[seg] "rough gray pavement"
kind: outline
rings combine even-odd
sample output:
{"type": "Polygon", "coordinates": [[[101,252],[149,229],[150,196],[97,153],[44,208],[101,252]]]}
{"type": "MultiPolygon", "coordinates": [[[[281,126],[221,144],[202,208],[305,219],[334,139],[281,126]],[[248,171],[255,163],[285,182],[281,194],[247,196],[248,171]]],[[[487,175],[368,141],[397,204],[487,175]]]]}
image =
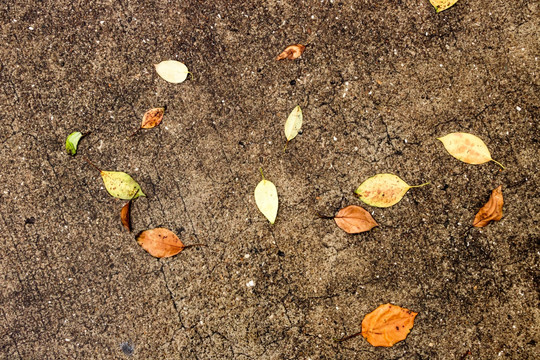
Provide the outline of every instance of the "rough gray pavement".
{"type": "Polygon", "coordinates": [[[540,203],[539,196],[539,3],[535,1],[459,1],[452,9],[436,14],[428,1],[183,1],[5,1],[0,4],[1,33],[0,152],[0,359],[532,359],[539,350],[538,268],[540,203]],[[396,173],[411,185],[430,181],[432,185],[410,190],[402,201],[389,209],[367,207],[381,226],[368,233],[348,236],[331,221],[317,218],[316,213],[331,215],[347,204],[362,204],[352,192],[366,177],[386,172],[396,173]],[[363,317],[382,303],[392,303],[420,313],[408,338],[391,348],[374,348],[361,337],[337,344],[333,339],[359,331],[363,317]],[[98,173],[83,160],[84,155],[103,169],[129,172],[148,196],[133,203],[133,234],[121,227],[119,212],[123,204],[107,195],[98,173]],[[482,137],[496,159],[508,167],[504,171],[494,163],[470,166],[451,157],[436,138],[458,130],[482,137]],[[139,231],[160,226],[172,229],[186,244],[200,242],[207,244],[161,261],[150,256],[134,240],[139,231]],[[253,190],[260,179],[259,166],[278,189],[281,202],[277,222],[271,227],[254,205],[253,190]],[[472,219],[497,185],[502,185],[505,201],[503,219],[484,228],[471,228],[472,219]],[[193,73],[193,78],[177,86],[158,78],[152,65],[166,59],[180,59],[193,73]],[[284,120],[297,103],[305,110],[303,132],[284,151],[284,120]],[[167,105],[162,125],[129,138],[147,109],[167,105]],[[303,56],[295,61],[275,61],[275,56],[289,44],[310,42],[303,56]],[[63,149],[66,136],[73,131],[93,132],[81,141],[77,157],[68,156],[63,149]]]}

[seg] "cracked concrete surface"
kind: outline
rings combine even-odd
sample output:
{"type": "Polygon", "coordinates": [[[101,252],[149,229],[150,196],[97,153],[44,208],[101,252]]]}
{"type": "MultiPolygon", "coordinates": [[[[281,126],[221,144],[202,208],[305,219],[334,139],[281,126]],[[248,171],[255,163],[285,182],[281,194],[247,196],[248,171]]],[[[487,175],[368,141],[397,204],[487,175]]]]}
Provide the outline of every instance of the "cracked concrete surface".
{"type": "Polygon", "coordinates": [[[488,1],[461,0],[451,9],[436,15],[428,1],[263,1],[259,2],[101,1],[24,1],[0,3],[1,32],[0,153],[0,230],[0,359],[533,359],[538,350],[539,158],[539,7],[537,1],[488,1]],[[345,205],[361,204],[352,192],[365,178],[381,172],[393,172],[412,185],[430,181],[431,186],[411,190],[399,204],[387,209],[368,208],[381,227],[352,237],[315,213],[330,215],[345,205]],[[373,348],[360,337],[338,344],[332,339],[359,331],[363,316],[387,301],[420,312],[409,338],[391,348],[373,348]],[[84,155],[103,169],[129,172],[149,197],[136,200],[132,212],[133,234],[123,231],[118,215],[123,204],[107,195],[98,173],[82,160],[84,155]],[[494,158],[508,167],[503,172],[495,164],[467,165],[452,158],[435,138],[456,131],[473,132],[486,142],[494,158]],[[155,260],[137,245],[134,234],[159,225],[175,231],[186,244],[204,242],[208,247],[192,248],[170,259],[155,260]],[[258,167],[277,185],[281,203],[276,225],[270,226],[256,208],[252,194],[260,178],[258,167]],[[486,202],[492,189],[502,184],[505,198],[504,219],[481,229],[469,227],[475,213],[486,202]],[[195,77],[178,86],[163,82],[153,70],[153,63],[174,58],[186,64],[195,77]],[[297,103],[304,109],[304,129],[283,154],[285,118],[297,103]],[[160,127],[129,137],[147,109],[167,105],[167,112],[160,127]],[[273,58],[289,44],[309,41],[309,45],[300,60],[276,62],[273,58]],[[81,141],[76,158],[64,154],[64,138],[72,131],[93,132],[81,141]]]}

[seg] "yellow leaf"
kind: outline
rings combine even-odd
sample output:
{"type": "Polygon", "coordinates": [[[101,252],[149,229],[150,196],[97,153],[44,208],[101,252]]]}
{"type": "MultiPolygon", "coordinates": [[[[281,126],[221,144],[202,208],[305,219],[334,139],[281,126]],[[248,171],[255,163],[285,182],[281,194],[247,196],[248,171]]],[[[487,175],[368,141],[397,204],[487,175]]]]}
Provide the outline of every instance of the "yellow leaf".
{"type": "Polygon", "coordinates": [[[285,124],[285,134],[288,142],[289,141],[295,138],[301,128],[303,119],[302,111],[300,106],[296,106],[292,111],[288,117],[285,124]]]}
{"type": "Polygon", "coordinates": [[[276,187],[273,183],[265,179],[261,169],[261,174],[263,178],[259,183],[256,188],[254,194],[256,203],[259,209],[264,216],[268,219],[271,224],[274,224],[275,220],[277,216],[278,208],[278,196],[276,187]]]}
{"type": "Polygon", "coordinates": [[[105,187],[111,196],[121,199],[128,200],[136,198],[140,196],[146,196],[142,191],[138,183],[129,175],[123,172],[107,171],[101,171],[101,174],[105,187]]]}
{"type": "Polygon", "coordinates": [[[172,60],[168,60],[158,63],[160,64],[155,64],[156,73],[166,81],[172,83],[182,83],[186,79],[188,74],[190,74],[186,65],[178,61],[172,60]]]}
{"type": "Polygon", "coordinates": [[[482,164],[491,161],[493,161],[504,169],[504,166],[491,158],[490,151],[482,140],[474,135],[467,133],[452,133],[437,139],[442,142],[448,152],[457,159],[470,164],[482,164]]]}
{"type": "Polygon", "coordinates": [[[453,6],[458,0],[430,0],[430,2],[435,8],[437,13],[447,9],[453,6]]]}
{"type": "Polygon", "coordinates": [[[410,186],[397,176],[392,174],[378,174],[366,180],[357,188],[355,192],[360,198],[364,202],[369,205],[377,207],[388,207],[398,203],[409,189],[415,187],[422,187],[430,183],[427,183],[415,186],[410,186]]]}

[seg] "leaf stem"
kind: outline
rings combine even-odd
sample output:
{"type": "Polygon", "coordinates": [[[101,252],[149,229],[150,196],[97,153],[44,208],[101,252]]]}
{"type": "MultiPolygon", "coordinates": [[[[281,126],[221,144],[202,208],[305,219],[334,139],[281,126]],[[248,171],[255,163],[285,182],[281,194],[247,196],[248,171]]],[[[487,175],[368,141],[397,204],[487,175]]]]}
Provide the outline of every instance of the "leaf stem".
{"type": "Polygon", "coordinates": [[[336,217],[332,216],[328,216],[322,215],[320,213],[316,212],[316,215],[321,219],[333,219],[336,217]]]}
{"type": "Polygon", "coordinates": [[[334,339],[334,341],[338,342],[342,342],[358,336],[361,335],[362,332],[359,332],[348,336],[346,336],[340,339],[334,339]]]}
{"type": "Polygon", "coordinates": [[[100,169],[91,162],[90,161],[87,157],[83,156],[83,159],[86,161],[93,167],[101,173],[103,171],[100,169]]]}
{"type": "Polygon", "coordinates": [[[286,149],[289,141],[288,139],[284,147],[283,152],[284,154],[286,151],[286,149]]]}
{"type": "Polygon", "coordinates": [[[429,182],[427,182],[419,185],[409,186],[409,188],[416,188],[425,186],[431,183],[429,182]]]}
{"type": "Polygon", "coordinates": [[[505,168],[502,164],[495,160],[492,159],[490,160],[494,162],[501,167],[502,169],[506,169],[505,168]]]}
{"type": "Polygon", "coordinates": [[[262,168],[261,166],[259,169],[263,180],[265,180],[265,179],[262,168]]]}
{"type": "Polygon", "coordinates": [[[186,249],[188,248],[202,246],[206,246],[206,247],[209,245],[198,243],[200,244],[192,244],[184,246],[182,249],[186,249]]]}
{"type": "Polygon", "coordinates": [[[134,136],[137,132],[141,130],[141,127],[138,127],[140,128],[136,128],[138,129],[134,131],[129,137],[130,137],[134,136]]]}

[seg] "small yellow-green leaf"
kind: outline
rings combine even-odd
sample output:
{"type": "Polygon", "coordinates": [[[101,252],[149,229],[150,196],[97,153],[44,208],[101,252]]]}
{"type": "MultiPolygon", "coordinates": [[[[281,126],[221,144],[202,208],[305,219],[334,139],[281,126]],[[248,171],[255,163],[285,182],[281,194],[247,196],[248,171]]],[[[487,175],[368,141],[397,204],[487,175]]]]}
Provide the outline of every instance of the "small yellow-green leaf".
{"type": "Polygon", "coordinates": [[[190,74],[186,65],[178,61],[172,60],[167,60],[155,65],[156,73],[166,81],[172,83],[182,83],[186,79],[188,74],[190,74]]]}
{"type": "Polygon", "coordinates": [[[121,199],[127,200],[134,199],[140,196],[146,196],[142,191],[139,184],[129,175],[123,172],[107,171],[100,170],[101,175],[105,185],[105,187],[111,196],[121,199]]]}
{"type": "Polygon", "coordinates": [[[491,161],[493,161],[503,168],[505,167],[491,158],[490,152],[485,143],[479,138],[474,135],[467,133],[452,133],[437,139],[442,142],[448,152],[457,159],[470,164],[482,164],[491,161]]]}
{"type": "Polygon", "coordinates": [[[447,9],[453,6],[458,0],[430,0],[430,2],[434,7],[435,8],[437,13],[447,9]]]}
{"type": "Polygon", "coordinates": [[[263,180],[260,181],[256,188],[254,193],[257,206],[263,215],[268,219],[271,224],[274,224],[275,220],[277,216],[278,208],[278,195],[277,190],[274,184],[263,177],[263,180]]]}
{"type": "Polygon", "coordinates": [[[392,174],[378,174],[364,181],[355,192],[360,198],[364,202],[369,205],[377,207],[388,207],[398,203],[410,188],[423,186],[429,184],[427,183],[415,186],[410,186],[397,176],[392,174]]]}
{"type": "Polygon", "coordinates": [[[285,134],[288,142],[289,141],[296,137],[298,133],[301,128],[303,119],[302,111],[300,106],[296,106],[289,115],[286,121],[285,126],[285,134]]]}
{"type": "Polygon", "coordinates": [[[72,132],[66,139],[66,150],[69,154],[74,156],[76,153],[79,140],[84,136],[83,134],[77,131],[76,132],[72,132]]]}

